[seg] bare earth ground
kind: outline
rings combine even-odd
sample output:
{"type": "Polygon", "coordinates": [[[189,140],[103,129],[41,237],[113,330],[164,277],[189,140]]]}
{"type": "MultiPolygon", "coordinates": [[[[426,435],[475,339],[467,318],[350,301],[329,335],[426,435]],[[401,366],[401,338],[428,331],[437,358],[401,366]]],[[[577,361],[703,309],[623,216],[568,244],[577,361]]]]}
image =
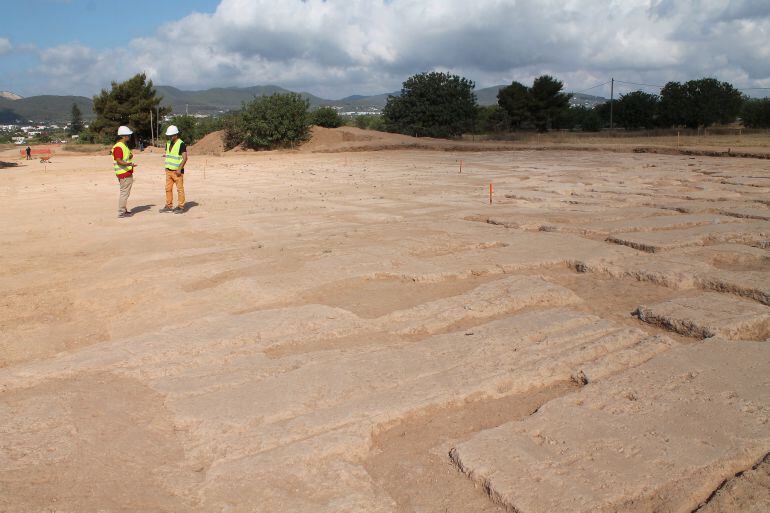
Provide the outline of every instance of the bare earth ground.
{"type": "MultiPolygon", "coordinates": [[[[770,510],[770,171],[768,160],[570,150],[454,151],[450,147],[416,150],[400,139],[370,141],[328,132],[303,151],[194,155],[185,178],[190,210],[184,215],[162,215],[163,180],[158,153],[142,153],[130,202],[134,218],[116,219],[117,188],[107,155],[57,154],[48,166],[34,161],[0,171],[0,512],[164,511],[589,512],[762,512],[770,510]],[[369,149],[403,145],[405,150],[365,151],[369,149]]],[[[0,160],[14,161],[13,149],[0,153],[0,160]]]]}

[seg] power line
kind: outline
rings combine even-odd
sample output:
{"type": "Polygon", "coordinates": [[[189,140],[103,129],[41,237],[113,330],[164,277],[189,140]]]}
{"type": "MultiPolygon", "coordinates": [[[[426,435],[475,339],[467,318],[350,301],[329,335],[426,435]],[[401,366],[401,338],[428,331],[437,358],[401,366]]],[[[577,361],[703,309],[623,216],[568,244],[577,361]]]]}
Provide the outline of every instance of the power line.
{"type": "Polygon", "coordinates": [[[652,87],[660,89],[664,89],[664,86],[649,84],[630,82],[620,80],[616,80],[616,82],[631,85],[641,86],[648,87],[652,87]]]}
{"type": "Polygon", "coordinates": [[[606,82],[581,90],[577,91],[572,91],[572,95],[573,94],[581,93],[587,91],[606,85],[610,83],[610,81],[606,81],[606,82]]]}

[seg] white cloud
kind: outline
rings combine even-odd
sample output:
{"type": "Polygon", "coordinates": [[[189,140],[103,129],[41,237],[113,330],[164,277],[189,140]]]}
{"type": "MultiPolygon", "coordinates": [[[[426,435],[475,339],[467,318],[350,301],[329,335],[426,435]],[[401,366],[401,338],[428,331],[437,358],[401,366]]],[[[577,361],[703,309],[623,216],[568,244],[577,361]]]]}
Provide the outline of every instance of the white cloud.
{"type": "Polygon", "coordinates": [[[575,90],[601,82],[611,75],[627,80],[649,83],[713,76],[742,85],[766,85],[770,80],[770,51],[766,43],[770,27],[770,10],[766,0],[703,0],[698,2],[675,0],[497,0],[378,0],[315,0],[275,2],[271,0],[223,0],[213,14],[192,14],[163,27],[153,36],[134,40],[126,49],[98,51],[76,44],[42,50],[43,70],[60,90],[69,86],[85,94],[144,70],[157,83],[186,88],[274,83],[334,98],[353,93],[375,93],[397,89],[408,75],[432,69],[450,70],[475,80],[480,87],[517,80],[527,81],[544,72],[553,73],[575,90]]]}
{"type": "Polygon", "coordinates": [[[1,37],[0,38],[0,55],[2,55],[10,52],[13,47],[9,39],[1,37]]]}

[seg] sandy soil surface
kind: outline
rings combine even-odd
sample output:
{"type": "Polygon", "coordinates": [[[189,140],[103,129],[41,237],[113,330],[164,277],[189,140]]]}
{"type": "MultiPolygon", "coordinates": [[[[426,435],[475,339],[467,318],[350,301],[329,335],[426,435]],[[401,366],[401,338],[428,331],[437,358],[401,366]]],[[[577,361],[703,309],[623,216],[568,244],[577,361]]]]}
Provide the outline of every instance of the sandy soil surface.
{"type": "Polygon", "coordinates": [[[193,153],[185,179],[189,209],[184,215],[162,214],[164,177],[159,153],[140,153],[128,220],[116,218],[118,190],[107,155],[58,153],[49,165],[32,160],[0,172],[0,511],[383,512],[558,511],[767,511],[770,440],[770,194],[770,171],[766,160],[596,151],[449,148],[373,150],[400,142],[358,139],[344,131],[326,133],[303,151],[193,153]]]}

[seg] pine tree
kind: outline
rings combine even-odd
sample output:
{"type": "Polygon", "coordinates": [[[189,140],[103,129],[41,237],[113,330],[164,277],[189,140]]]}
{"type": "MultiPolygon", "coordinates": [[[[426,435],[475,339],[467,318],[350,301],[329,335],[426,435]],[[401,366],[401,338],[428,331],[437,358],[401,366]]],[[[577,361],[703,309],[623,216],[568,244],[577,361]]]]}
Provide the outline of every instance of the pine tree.
{"type": "Polygon", "coordinates": [[[79,135],[83,131],[84,127],[82,118],[82,114],[76,103],[73,102],[71,112],[71,119],[69,131],[71,135],[79,135]]]}
{"type": "Polygon", "coordinates": [[[97,116],[91,126],[91,130],[102,142],[111,142],[115,140],[117,129],[120,125],[127,125],[133,130],[137,138],[148,140],[151,136],[151,111],[153,118],[153,122],[157,122],[155,116],[163,117],[172,110],[167,107],[159,107],[162,97],[158,97],[151,81],[146,80],[146,76],[143,72],[122,83],[112,82],[110,91],[102,90],[100,94],[94,97],[94,110],[97,116]]]}

